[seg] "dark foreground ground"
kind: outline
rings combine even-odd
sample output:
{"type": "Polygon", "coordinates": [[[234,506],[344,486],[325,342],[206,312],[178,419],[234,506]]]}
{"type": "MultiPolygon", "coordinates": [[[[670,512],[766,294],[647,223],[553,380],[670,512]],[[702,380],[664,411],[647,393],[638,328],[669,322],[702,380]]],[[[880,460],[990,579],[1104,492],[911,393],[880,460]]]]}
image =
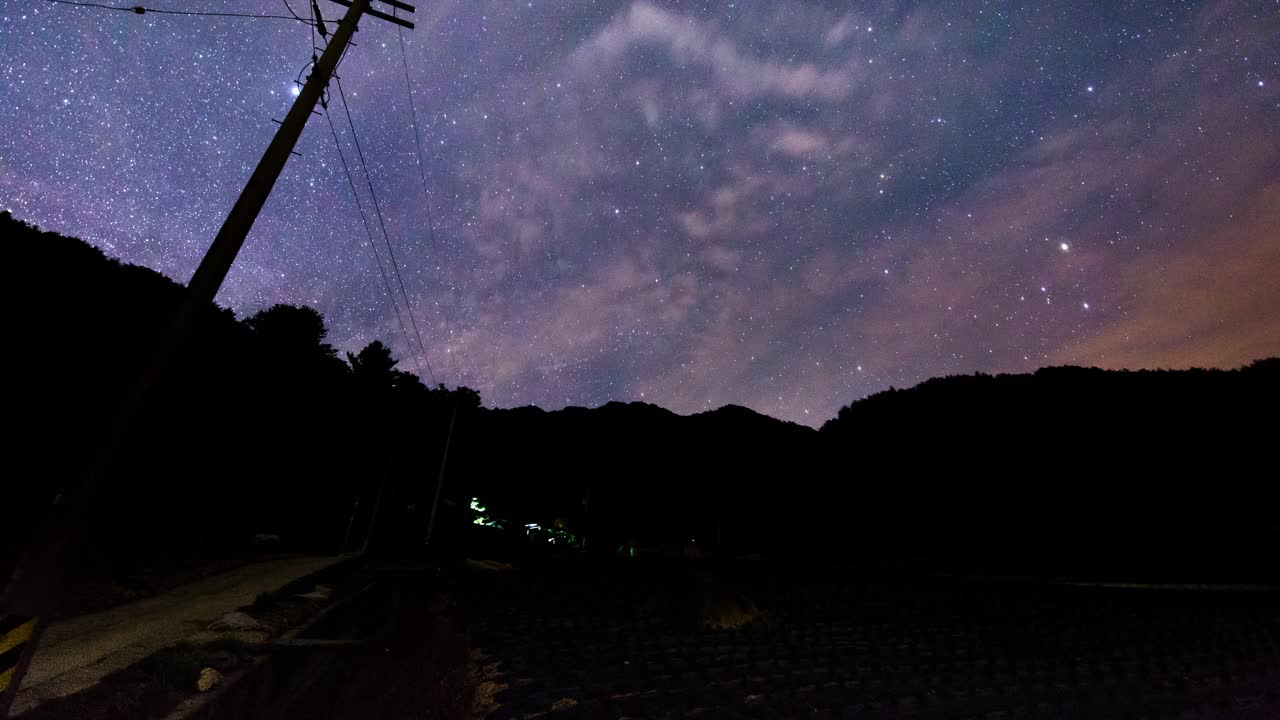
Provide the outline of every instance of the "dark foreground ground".
{"type": "MultiPolygon", "coordinates": [[[[1096,588],[1014,582],[906,579],[849,570],[743,562],[623,559],[596,564],[570,557],[525,558],[508,572],[429,563],[376,564],[337,584],[345,598],[270,648],[251,650],[238,666],[251,668],[184,718],[653,718],[946,718],[1088,720],[1280,719],[1280,593],[1266,591],[1242,592],[1096,588]]],[[[137,718],[139,705],[69,701],[42,708],[40,717],[137,718]]],[[[191,668],[182,666],[175,687],[191,683],[191,668]]]]}
{"type": "Polygon", "coordinates": [[[417,563],[409,566],[371,568],[359,578],[363,586],[290,637],[280,639],[258,665],[201,706],[181,716],[190,720],[221,718],[274,720],[288,718],[409,718],[462,720],[471,716],[474,667],[468,653],[466,637],[456,605],[452,601],[454,576],[417,563]]]}
{"type": "Polygon", "coordinates": [[[492,697],[492,718],[977,718],[1110,719],[1280,718],[1280,597],[1273,593],[1156,591],[958,582],[861,581],[840,572],[766,567],[614,567],[588,572],[571,564],[470,578],[465,587],[472,646],[485,654],[480,700],[492,697]],[[709,629],[707,622],[732,625],[753,615],[753,604],[760,614],[755,623],[727,629],[709,629]]]}

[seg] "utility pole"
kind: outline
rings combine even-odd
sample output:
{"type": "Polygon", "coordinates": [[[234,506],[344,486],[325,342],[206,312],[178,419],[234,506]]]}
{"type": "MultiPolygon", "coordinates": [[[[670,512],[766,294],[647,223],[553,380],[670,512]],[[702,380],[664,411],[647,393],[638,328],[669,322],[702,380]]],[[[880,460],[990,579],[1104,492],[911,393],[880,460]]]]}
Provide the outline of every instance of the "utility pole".
{"type": "MultiPolygon", "coordinates": [[[[322,96],[364,13],[413,28],[412,24],[369,8],[371,0],[333,0],[349,8],[306,81],[298,96],[275,135],[188,284],[188,289],[193,302],[212,302],[309,119],[322,96]]],[[[388,2],[393,6],[412,11],[412,7],[399,2],[388,2]]]]}
{"type": "Polygon", "coordinates": [[[429,546],[432,542],[438,507],[440,500],[450,446],[457,418],[459,401],[455,396],[453,403],[444,447],[431,506],[424,545],[429,546]]]}
{"type": "MultiPolygon", "coordinates": [[[[167,334],[160,338],[155,353],[102,436],[102,440],[86,463],[88,469],[80,480],[59,493],[44,525],[34,533],[0,595],[0,719],[7,717],[45,625],[44,618],[57,607],[69,561],[82,545],[84,529],[98,499],[107,491],[102,481],[106,471],[172,371],[199,309],[212,303],[247,236],[347,48],[364,14],[412,29],[413,23],[369,7],[374,0],[331,0],[348,8],[293,104],[189,282],[188,293],[175,314],[167,334]]],[[[414,7],[399,0],[377,0],[397,9],[414,13],[414,7]]]]}

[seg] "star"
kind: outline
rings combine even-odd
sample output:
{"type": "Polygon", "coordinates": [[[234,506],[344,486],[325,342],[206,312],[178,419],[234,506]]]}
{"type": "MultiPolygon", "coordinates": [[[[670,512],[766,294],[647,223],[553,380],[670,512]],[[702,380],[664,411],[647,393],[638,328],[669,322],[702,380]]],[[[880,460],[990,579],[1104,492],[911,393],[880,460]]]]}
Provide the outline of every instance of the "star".
{"type": "MultiPolygon", "coordinates": [[[[782,33],[769,3],[459,3],[405,35],[403,65],[397,28],[367,17],[339,69],[348,108],[332,82],[289,157],[217,298],[240,318],[276,303],[310,304],[322,313],[340,355],[381,339],[409,373],[426,360],[446,384],[469,383],[489,407],[595,405],[634,396],[682,413],[733,402],[816,427],[858,397],[944,375],[1063,363],[1164,367],[1195,357],[1238,366],[1277,348],[1270,278],[1280,274],[1265,246],[1279,153],[1266,74],[1276,67],[1280,17],[1228,3],[1082,3],[1006,30],[963,3],[920,0],[906,17],[888,5],[794,4],[782,33]],[[421,329],[425,353],[398,326],[421,329]],[[1221,320],[1209,333],[1197,313],[1221,320]],[[1198,312],[1171,310],[1169,296],[1198,312]]],[[[85,240],[113,257],[186,282],[301,89],[312,58],[311,29],[291,20],[209,19],[123,12],[40,2],[0,23],[0,148],[5,207],[18,217],[85,240]]]]}

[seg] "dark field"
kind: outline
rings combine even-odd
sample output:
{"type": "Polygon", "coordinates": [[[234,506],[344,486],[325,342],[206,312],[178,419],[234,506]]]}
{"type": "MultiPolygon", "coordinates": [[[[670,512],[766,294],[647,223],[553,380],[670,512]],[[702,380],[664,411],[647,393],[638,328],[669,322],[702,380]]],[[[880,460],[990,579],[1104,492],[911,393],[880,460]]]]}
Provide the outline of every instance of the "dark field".
{"type": "Polygon", "coordinates": [[[498,703],[491,718],[909,718],[1164,719],[1237,718],[1263,720],[1280,717],[1280,603],[1274,593],[1111,589],[981,582],[858,581],[831,570],[752,566],[584,567],[565,564],[473,578],[464,583],[472,647],[484,653],[489,683],[478,691],[498,703]],[[707,622],[748,619],[753,604],[760,610],[757,621],[732,629],[709,630],[707,622]]]}

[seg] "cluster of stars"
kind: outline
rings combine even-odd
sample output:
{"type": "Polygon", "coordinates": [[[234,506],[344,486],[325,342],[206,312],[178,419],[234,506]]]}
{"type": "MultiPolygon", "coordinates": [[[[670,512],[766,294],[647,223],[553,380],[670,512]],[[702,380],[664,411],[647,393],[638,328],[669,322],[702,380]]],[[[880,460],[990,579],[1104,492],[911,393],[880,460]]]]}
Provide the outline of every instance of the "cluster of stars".
{"type": "MultiPolygon", "coordinates": [[[[598,4],[452,4],[403,34],[419,132],[415,138],[395,27],[367,18],[340,71],[369,172],[433,364],[447,382],[475,386],[489,405],[592,405],[639,398],[686,413],[730,403],[815,425],[858,396],[944,373],[1030,370],[1047,363],[1107,364],[1120,336],[1129,362],[1164,364],[1170,337],[1197,341],[1159,306],[1165,269],[1250,213],[1280,156],[1274,141],[1280,95],[1266,83],[1280,68],[1278,14],[1210,2],[1124,6],[1088,1],[1028,14],[984,4],[925,2],[909,13],[761,3],[690,6],[620,0],[598,4]]],[[[144,16],[28,2],[0,11],[0,204],[16,215],[186,281],[299,89],[299,69],[312,56],[312,31],[295,22],[144,16]]],[[[277,302],[312,304],[326,316],[333,344],[350,351],[375,338],[390,342],[407,369],[416,352],[397,325],[326,121],[313,116],[218,299],[242,316],[277,302]]],[[[278,10],[272,0],[200,0],[202,10],[278,10]]],[[[331,93],[330,106],[348,162],[355,163],[354,139],[331,93]]],[[[362,207],[374,206],[359,165],[352,166],[362,207]]]]}

